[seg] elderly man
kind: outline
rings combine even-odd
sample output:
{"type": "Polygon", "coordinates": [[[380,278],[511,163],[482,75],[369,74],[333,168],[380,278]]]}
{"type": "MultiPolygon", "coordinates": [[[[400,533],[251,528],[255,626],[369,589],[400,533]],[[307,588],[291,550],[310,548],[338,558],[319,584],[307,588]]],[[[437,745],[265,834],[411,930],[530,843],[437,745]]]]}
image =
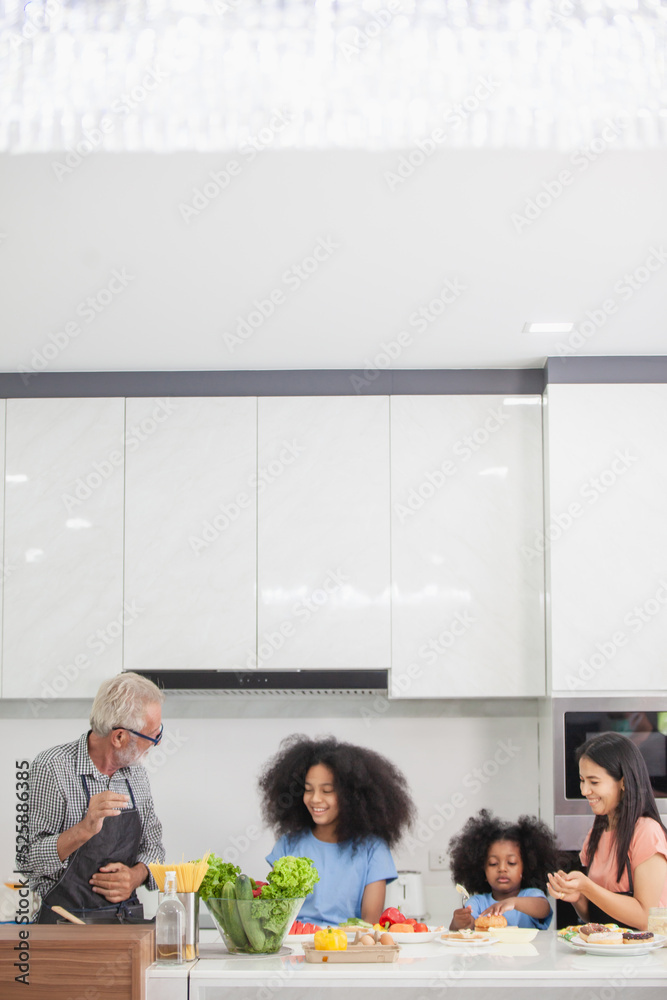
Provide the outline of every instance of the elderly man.
{"type": "Polygon", "coordinates": [[[43,899],[37,922],[54,923],[58,918],[51,908],[56,904],[85,919],[106,922],[141,919],[144,911],[135,894],[138,886],[145,883],[155,889],[147,863],[164,860],[161,825],[155,814],[147,773],[139,762],[144,754],[159,743],[162,735],[161,710],[164,695],[151,681],[129,671],[104,682],[95,697],[90,718],[91,730],[76,740],[38,753],[30,768],[29,829],[28,851],[16,862],[43,899]]]}

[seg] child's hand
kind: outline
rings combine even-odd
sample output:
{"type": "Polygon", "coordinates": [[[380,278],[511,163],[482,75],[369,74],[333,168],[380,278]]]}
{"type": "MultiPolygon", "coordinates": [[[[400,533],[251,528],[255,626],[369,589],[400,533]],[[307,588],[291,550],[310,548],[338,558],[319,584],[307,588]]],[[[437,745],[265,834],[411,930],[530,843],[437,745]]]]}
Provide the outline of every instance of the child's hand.
{"type": "Polygon", "coordinates": [[[464,929],[474,929],[474,919],[472,915],[472,911],[470,906],[459,908],[454,910],[452,920],[450,924],[450,930],[454,931],[464,929]]]}
{"type": "Polygon", "coordinates": [[[516,897],[511,897],[499,902],[496,902],[481,912],[480,916],[489,914],[498,915],[502,914],[506,911],[515,909],[516,897]]]}

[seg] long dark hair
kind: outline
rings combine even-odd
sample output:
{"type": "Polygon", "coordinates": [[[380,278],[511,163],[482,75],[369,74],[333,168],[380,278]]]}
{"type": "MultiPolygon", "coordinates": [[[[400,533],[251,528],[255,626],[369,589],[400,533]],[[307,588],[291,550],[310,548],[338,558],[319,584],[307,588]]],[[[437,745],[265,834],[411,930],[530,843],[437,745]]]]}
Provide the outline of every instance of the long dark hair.
{"type": "Polygon", "coordinates": [[[339,741],[333,737],[311,738],[296,733],[282,741],[279,751],[266,765],[259,778],[263,815],[270,826],[280,835],[295,835],[313,828],[313,821],[303,801],[306,773],[316,764],[326,765],[333,773],[339,812],[336,833],[339,842],[350,842],[356,846],[371,836],[378,836],[390,847],[397,843],[415,816],[415,807],[409,792],[405,776],[390,760],[370,749],[339,741]]]}
{"type": "MultiPolygon", "coordinates": [[[[624,790],[616,812],[615,837],[615,850],[617,866],[617,882],[621,880],[629,854],[629,848],[638,820],[642,817],[648,817],[657,821],[667,833],[657,808],[645,760],[636,745],[626,736],[616,733],[601,733],[588,740],[576,750],[577,763],[585,757],[604,769],[616,781],[624,780],[624,790]]],[[[602,833],[610,827],[607,815],[599,815],[595,817],[590,837],[587,854],[587,866],[590,870],[602,833]]]]}

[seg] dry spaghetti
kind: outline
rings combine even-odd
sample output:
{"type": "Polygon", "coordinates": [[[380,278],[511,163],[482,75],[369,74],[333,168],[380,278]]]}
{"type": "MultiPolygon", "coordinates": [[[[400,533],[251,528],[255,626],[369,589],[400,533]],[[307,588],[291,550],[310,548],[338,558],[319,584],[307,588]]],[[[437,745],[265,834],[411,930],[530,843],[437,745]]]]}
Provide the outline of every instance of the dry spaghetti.
{"type": "Polygon", "coordinates": [[[164,891],[165,874],[169,871],[174,871],[176,875],[176,892],[193,893],[197,891],[208,869],[208,858],[211,852],[207,852],[201,860],[197,862],[174,864],[164,864],[152,863],[148,865],[160,891],[164,891]]]}

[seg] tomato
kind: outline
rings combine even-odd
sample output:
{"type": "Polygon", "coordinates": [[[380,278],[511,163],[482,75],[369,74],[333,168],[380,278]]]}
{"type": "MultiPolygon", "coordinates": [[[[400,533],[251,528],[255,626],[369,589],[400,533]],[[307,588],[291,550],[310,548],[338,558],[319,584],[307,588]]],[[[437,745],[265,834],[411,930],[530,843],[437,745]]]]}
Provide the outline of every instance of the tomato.
{"type": "Polygon", "coordinates": [[[414,931],[423,933],[424,932],[428,932],[428,927],[426,924],[415,922],[413,926],[414,926],[414,931]]]}

